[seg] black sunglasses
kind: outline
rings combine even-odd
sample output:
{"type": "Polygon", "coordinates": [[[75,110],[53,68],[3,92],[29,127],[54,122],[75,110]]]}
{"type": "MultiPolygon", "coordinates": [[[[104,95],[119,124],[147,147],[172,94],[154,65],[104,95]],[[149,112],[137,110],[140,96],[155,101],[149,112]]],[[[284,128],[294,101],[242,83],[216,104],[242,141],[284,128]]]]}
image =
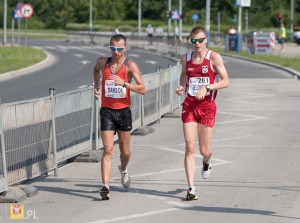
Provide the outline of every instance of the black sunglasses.
{"type": "Polygon", "coordinates": [[[202,37],[204,38],[192,39],[191,38],[191,42],[192,44],[196,44],[198,40],[199,43],[202,43],[205,39],[207,37],[202,37]]]}
{"type": "Polygon", "coordinates": [[[110,46],[111,51],[116,51],[116,49],[119,53],[120,52],[126,47],[118,47],[110,46]]]}

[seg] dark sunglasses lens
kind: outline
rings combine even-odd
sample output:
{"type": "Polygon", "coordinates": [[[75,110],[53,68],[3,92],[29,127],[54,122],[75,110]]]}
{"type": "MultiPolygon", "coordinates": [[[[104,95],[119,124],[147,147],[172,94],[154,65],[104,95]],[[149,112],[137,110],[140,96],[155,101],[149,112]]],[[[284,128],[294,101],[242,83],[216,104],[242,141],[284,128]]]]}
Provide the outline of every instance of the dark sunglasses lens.
{"type": "Polygon", "coordinates": [[[197,40],[198,39],[191,39],[191,43],[194,44],[196,44],[197,40]]]}
{"type": "Polygon", "coordinates": [[[121,47],[120,47],[116,49],[118,50],[116,51],[120,52],[124,49],[121,47]]]}

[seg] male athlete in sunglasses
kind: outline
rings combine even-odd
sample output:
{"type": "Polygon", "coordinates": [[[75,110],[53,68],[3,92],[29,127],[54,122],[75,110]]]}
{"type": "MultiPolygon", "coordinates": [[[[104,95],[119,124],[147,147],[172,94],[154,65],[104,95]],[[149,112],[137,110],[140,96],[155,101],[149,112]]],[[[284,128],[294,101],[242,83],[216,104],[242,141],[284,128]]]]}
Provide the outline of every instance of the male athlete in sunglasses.
{"type": "Polygon", "coordinates": [[[201,27],[196,27],[191,30],[190,37],[191,44],[193,45],[193,51],[183,55],[181,58],[182,70],[180,78],[180,86],[176,89],[176,93],[181,96],[185,93],[185,99],[182,105],[182,115],[183,129],[186,145],[184,163],[188,186],[186,200],[198,200],[194,183],[196,165],[195,162],[196,142],[197,134],[200,148],[200,152],[203,157],[203,166],[201,172],[203,178],[207,179],[211,171],[211,158],[212,154],[211,143],[216,113],[216,107],[215,100],[218,89],[229,87],[229,77],[220,55],[206,48],[207,39],[205,30],[201,27]],[[217,79],[219,75],[220,80],[217,79]]]}
{"type": "Polygon", "coordinates": [[[130,96],[130,91],[132,91],[143,95],[146,91],[138,65],[133,61],[125,57],[125,53],[127,49],[126,44],[126,39],[122,34],[118,34],[111,37],[110,43],[111,57],[99,57],[94,68],[94,74],[93,72],[95,86],[94,93],[96,98],[99,99],[101,94],[101,107],[100,111],[101,123],[101,137],[104,148],[101,164],[102,181],[103,185],[100,191],[100,195],[104,201],[110,199],[109,192],[109,179],[112,166],[112,162],[114,139],[114,134],[117,133],[119,139],[120,159],[121,163],[118,167],[121,175],[121,181],[124,188],[130,188],[130,179],[127,168],[131,153],[129,148],[130,144],[130,135],[132,128],[132,122],[130,106],[131,105],[130,96]],[[132,79],[134,79],[136,83],[131,83],[132,79]],[[103,78],[100,84],[100,76],[103,78]]]}

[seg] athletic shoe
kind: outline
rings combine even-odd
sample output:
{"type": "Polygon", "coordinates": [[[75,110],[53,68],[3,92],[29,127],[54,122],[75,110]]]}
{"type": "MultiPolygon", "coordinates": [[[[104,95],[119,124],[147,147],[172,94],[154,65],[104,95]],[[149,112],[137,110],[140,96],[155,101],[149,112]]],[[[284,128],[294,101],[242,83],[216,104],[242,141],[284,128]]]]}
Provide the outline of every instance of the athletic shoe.
{"type": "Polygon", "coordinates": [[[109,200],[109,188],[106,186],[104,184],[100,190],[100,195],[102,198],[102,200],[109,200]]]}
{"type": "Polygon", "coordinates": [[[121,169],[121,165],[118,166],[121,176],[121,181],[124,188],[126,189],[130,187],[131,180],[130,179],[128,172],[126,172],[124,173],[121,169]]]}
{"type": "Polygon", "coordinates": [[[194,190],[191,188],[190,187],[187,191],[186,200],[189,201],[194,200],[198,200],[198,196],[197,195],[196,190],[194,190]]]}
{"type": "Polygon", "coordinates": [[[204,163],[203,161],[203,166],[201,171],[202,177],[203,179],[207,179],[209,176],[211,172],[211,160],[209,160],[208,163],[204,163]]]}

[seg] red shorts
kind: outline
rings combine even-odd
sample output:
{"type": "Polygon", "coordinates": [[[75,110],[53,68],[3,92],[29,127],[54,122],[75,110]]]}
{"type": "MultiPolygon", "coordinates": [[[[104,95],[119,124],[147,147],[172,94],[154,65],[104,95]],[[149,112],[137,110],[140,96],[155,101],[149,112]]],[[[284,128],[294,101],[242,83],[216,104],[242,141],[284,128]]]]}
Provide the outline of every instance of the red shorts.
{"type": "Polygon", "coordinates": [[[182,113],[181,117],[183,123],[194,122],[198,123],[211,128],[214,126],[216,114],[216,105],[214,101],[206,100],[199,103],[192,102],[188,100],[185,100],[182,107],[182,113]]]}

